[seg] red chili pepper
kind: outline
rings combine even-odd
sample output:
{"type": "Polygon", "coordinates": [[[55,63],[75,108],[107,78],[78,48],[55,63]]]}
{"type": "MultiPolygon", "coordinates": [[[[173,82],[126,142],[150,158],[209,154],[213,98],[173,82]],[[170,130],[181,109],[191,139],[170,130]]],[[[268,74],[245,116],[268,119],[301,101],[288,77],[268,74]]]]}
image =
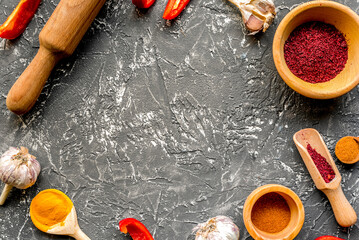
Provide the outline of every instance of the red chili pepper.
{"type": "Polygon", "coordinates": [[[154,0],[132,0],[132,3],[139,8],[148,8],[156,1],[154,0]]]}
{"type": "Polygon", "coordinates": [[[332,236],[322,236],[315,239],[316,240],[344,240],[344,239],[332,236]]]}
{"type": "Polygon", "coordinates": [[[11,14],[7,19],[0,27],[0,37],[3,38],[10,39],[14,39],[16,38],[23,33],[26,27],[34,15],[41,1],[42,0],[21,0],[20,2],[11,14]]]}
{"type": "Polygon", "coordinates": [[[163,16],[164,19],[171,20],[177,17],[182,11],[190,1],[191,0],[169,0],[168,2],[165,10],[163,16]]]}
{"type": "Polygon", "coordinates": [[[127,218],[120,221],[119,224],[120,231],[126,234],[129,233],[133,240],[154,240],[152,236],[145,226],[139,221],[133,218],[127,218]]]}

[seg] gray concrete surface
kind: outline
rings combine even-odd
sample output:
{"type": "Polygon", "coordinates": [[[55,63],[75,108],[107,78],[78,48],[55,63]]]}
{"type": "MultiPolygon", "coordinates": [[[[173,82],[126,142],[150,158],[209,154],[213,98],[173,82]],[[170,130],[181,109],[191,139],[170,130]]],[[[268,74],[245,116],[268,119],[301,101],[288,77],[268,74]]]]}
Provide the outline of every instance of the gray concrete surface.
{"type": "MultiPolygon", "coordinates": [[[[77,209],[80,226],[91,239],[131,239],[118,231],[118,221],[127,217],[136,217],[146,225],[156,240],[194,239],[191,230],[197,224],[217,215],[229,215],[240,228],[241,239],[252,239],[244,227],[242,216],[243,205],[248,195],[256,188],[264,184],[275,183],[285,185],[297,193],[305,206],[305,223],[296,240],[313,240],[319,236],[329,234],[352,240],[359,239],[359,222],[350,229],[341,229],[336,222],[328,200],[314,185],[292,141],[292,135],[299,129],[313,127],[320,131],[332,154],[337,140],[346,135],[359,135],[359,115],[358,88],[337,99],[325,101],[312,100],[295,93],[282,81],[275,68],[272,56],[272,40],[278,24],[289,11],[305,0],[280,0],[276,2],[278,14],[273,24],[266,33],[255,36],[245,36],[241,23],[240,12],[226,0],[192,0],[185,11],[168,27],[162,17],[167,0],[158,0],[148,11],[140,12],[128,1],[108,0],[73,55],[59,64],[53,72],[34,108],[21,118],[7,111],[5,102],[7,93],[14,82],[36,54],[39,46],[38,35],[59,1],[42,1],[36,15],[22,36],[12,41],[0,40],[0,152],[4,152],[10,146],[27,146],[43,166],[37,184],[26,190],[13,190],[4,206],[0,207],[0,239],[69,239],[45,234],[36,229],[29,218],[29,207],[31,200],[39,191],[49,188],[61,189],[72,199],[77,209]]],[[[344,165],[334,158],[343,178],[342,187],[354,209],[359,213],[359,164],[344,165]]],[[[19,1],[0,0],[0,22],[4,21],[19,1]]],[[[339,0],[343,3],[359,13],[359,2],[352,0],[339,0]]]]}

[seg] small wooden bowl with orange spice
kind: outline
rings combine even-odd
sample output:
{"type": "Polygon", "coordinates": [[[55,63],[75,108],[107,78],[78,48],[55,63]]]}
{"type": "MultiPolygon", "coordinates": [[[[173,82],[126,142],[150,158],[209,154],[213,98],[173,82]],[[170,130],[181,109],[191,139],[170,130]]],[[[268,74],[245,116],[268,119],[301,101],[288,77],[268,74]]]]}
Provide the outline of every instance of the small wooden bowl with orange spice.
{"type": "Polygon", "coordinates": [[[352,90],[359,82],[359,30],[359,16],[350,8],[336,2],[324,0],[317,0],[302,4],[290,11],[280,23],[276,31],[273,42],[273,56],[276,67],[280,75],[287,85],[297,92],[307,97],[318,99],[329,99],[338,97],[352,90]],[[348,48],[348,59],[342,71],[332,79],[328,81],[319,83],[312,83],[305,81],[294,75],[287,65],[284,53],[284,45],[293,30],[305,23],[313,21],[321,22],[332,25],[344,35],[348,48]]]}
{"type": "Polygon", "coordinates": [[[300,231],[303,225],[305,216],[303,204],[297,195],[290,189],[281,185],[273,184],[269,184],[260,187],[253,191],[248,197],[244,205],[243,216],[245,226],[252,237],[257,240],[263,239],[264,240],[291,240],[295,238],[300,231]]]}
{"type": "Polygon", "coordinates": [[[342,162],[346,164],[353,164],[359,161],[359,137],[349,136],[345,136],[338,141],[335,148],[335,153],[338,159],[342,162]]]}

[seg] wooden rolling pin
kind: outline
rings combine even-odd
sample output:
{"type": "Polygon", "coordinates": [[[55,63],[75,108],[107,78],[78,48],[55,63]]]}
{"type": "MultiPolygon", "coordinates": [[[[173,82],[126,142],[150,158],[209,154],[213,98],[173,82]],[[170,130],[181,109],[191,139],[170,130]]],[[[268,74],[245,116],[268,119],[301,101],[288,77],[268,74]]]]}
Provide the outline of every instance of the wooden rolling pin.
{"type": "Polygon", "coordinates": [[[105,2],[105,0],[61,0],[39,35],[40,47],[37,54],[33,60],[18,79],[9,91],[6,102],[8,109],[17,114],[25,114],[32,108],[39,96],[52,70],[59,60],[69,56],[73,53],[83,36],[105,2]]]}

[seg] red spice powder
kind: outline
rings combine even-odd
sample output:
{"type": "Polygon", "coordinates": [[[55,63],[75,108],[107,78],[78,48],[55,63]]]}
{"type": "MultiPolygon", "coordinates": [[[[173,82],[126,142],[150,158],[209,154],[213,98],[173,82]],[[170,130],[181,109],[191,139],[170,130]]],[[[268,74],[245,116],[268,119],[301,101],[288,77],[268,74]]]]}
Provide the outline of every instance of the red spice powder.
{"type": "Polygon", "coordinates": [[[284,45],[284,56],[288,67],[293,74],[305,81],[312,83],[319,83],[329,81],[338,75],[344,68],[348,58],[348,46],[343,34],[332,25],[317,21],[315,22],[308,22],[297,27],[290,35],[284,45]]]}
{"type": "Polygon", "coordinates": [[[307,150],[316,166],[321,175],[326,183],[328,183],[332,181],[335,177],[335,174],[333,169],[323,156],[319,154],[316,150],[312,148],[310,144],[307,145],[307,150]]]}

